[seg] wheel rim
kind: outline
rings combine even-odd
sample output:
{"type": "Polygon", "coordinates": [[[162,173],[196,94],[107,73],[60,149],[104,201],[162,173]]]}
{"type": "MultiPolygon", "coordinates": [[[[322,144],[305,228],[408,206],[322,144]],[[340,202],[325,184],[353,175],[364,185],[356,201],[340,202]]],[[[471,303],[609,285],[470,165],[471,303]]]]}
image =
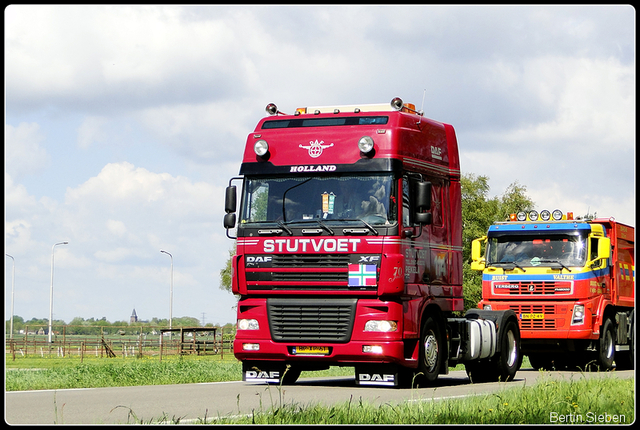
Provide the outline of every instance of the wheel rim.
{"type": "Polygon", "coordinates": [[[613,336],[610,330],[606,330],[608,331],[605,334],[605,340],[604,338],[605,343],[604,347],[605,351],[605,355],[607,359],[608,359],[612,358],[614,349],[613,336]]]}
{"type": "Polygon", "coordinates": [[[427,368],[430,372],[434,370],[436,366],[438,357],[438,346],[437,339],[434,333],[431,331],[426,337],[424,343],[425,363],[427,368]]]}
{"type": "Polygon", "coordinates": [[[516,339],[514,333],[510,330],[507,334],[507,349],[508,353],[507,362],[508,366],[511,367],[516,363],[518,355],[516,339]]]}

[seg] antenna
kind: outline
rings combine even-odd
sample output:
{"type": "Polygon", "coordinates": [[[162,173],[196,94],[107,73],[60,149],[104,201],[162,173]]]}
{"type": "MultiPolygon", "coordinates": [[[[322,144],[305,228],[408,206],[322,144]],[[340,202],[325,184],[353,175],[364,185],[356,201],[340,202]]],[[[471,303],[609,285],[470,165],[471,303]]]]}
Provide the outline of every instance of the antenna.
{"type": "Polygon", "coordinates": [[[423,111],[424,106],[424,102],[426,93],[426,89],[424,89],[423,92],[423,96],[421,109],[418,113],[421,117],[417,124],[418,126],[421,122],[422,117],[424,114],[424,109],[423,111]]]}

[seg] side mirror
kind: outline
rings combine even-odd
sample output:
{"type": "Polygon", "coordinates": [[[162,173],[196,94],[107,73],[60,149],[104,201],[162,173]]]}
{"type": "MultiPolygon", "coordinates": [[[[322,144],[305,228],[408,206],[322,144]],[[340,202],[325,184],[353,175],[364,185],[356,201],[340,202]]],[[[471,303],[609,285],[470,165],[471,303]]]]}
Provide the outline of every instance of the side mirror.
{"type": "Polygon", "coordinates": [[[431,205],[431,192],[432,184],[429,182],[415,182],[415,207],[419,210],[429,210],[431,205]]]}
{"type": "MultiPolygon", "coordinates": [[[[225,212],[228,214],[236,212],[236,186],[229,186],[226,188],[225,203],[225,212]]],[[[235,219],[234,224],[235,226],[235,219]]]]}
{"type": "Polygon", "coordinates": [[[601,237],[598,241],[598,259],[606,259],[610,257],[611,247],[611,242],[610,238],[606,237],[601,237]]]}
{"type": "Polygon", "coordinates": [[[228,213],[224,215],[223,223],[225,228],[227,229],[231,229],[235,227],[236,223],[236,214],[234,213],[228,213]]]}
{"type": "Polygon", "coordinates": [[[611,247],[611,243],[610,238],[606,237],[591,237],[591,247],[597,246],[597,256],[592,260],[587,262],[587,266],[593,269],[601,267],[606,260],[610,257],[611,247]],[[597,240],[597,244],[593,243],[597,240]]]}
{"type": "Polygon", "coordinates": [[[414,224],[427,225],[432,223],[432,213],[421,212],[424,210],[429,210],[431,205],[431,192],[432,184],[429,182],[414,182],[414,206],[416,210],[414,216],[414,224]]]}
{"type": "Polygon", "coordinates": [[[471,269],[474,270],[483,271],[485,268],[485,259],[486,258],[482,257],[481,251],[482,243],[486,241],[487,237],[483,236],[482,238],[479,238],[472,241],[471,257],[472,257],[471,269]]]}

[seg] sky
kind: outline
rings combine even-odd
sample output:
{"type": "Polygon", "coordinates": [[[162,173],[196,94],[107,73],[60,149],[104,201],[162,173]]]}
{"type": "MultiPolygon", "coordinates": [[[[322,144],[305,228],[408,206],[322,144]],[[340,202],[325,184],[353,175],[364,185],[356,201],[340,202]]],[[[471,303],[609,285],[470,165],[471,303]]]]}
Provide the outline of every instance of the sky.
{"type": "Polygon", "coordinates": [[[14,314],[25,318],[48,318],[53,257],[54,319],[70,322],[74,317],[127,321],[134,307],[139,319],[164,318],[188,316],[213,324],[235,323],[235,296],[220,289],[220,273],[234,244],[223,230],[224,190],[230,178],[238,175],[245,141],[272,101],[287,114],[302,106],[386,103],[397,96],[423,110],[426,117],[455,126],[463,174],[488,176],[491,196],[500,195],[514,182],[524,186],[537,208],[611,217],[635,227],[635,132],[636,128],[635,11],[631,6],[36,6],[12,5],[5,8],[5,153],[5,252],[14,258],[5,257],[5,316],[10,316],[12,271],[15,266],[14,314]],[[171,297],[171,262],[173,266],[173,303],[171,297]]]}

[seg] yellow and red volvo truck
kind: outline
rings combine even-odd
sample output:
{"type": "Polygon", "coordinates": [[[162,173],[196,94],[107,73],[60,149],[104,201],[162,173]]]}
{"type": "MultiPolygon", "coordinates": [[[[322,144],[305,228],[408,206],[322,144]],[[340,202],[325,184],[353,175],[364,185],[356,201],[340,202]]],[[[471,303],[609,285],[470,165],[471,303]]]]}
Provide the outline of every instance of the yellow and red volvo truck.
{"type": "Polygon", "coordinates": [[[612,218],[593,218],[573,219],[573,212],[565,214],[558,210],[513,214],[510,221],[496,223],[489,228],[487,236],[475,240],[472,245],[472,269],[483,271],[481,309],[512,310],[518,315],[521,333],[523,354],[528,356],[534,368],[590,367],[593,363],[597,369],[606,370],[613,368],[632,368],[634,364],[635,302],[634,227],[617,222],[612,218]]]}
{"type": "Polygon", "coordinates": [[[243,380],[294,383],[302,370],[318,370],[336,366],[355,366],[357,384],[391,386],[419,379],[432,381],[458,363],[466,363],[471,380],[512,379],[521,364],[518,323],[514,312],[473,310],[456,318],[454,312],[463,312],[461,192],[458,146],[453,126],[425,118],[416,108],[395,97],[390,104],[300,108],[293,115],[282,114],[274,104],[267,105],[268,114],[248,136],[239,178],[231,178],[226,194],[224,223],[228,236],[236,240],[237,253],[232,259],[232,292],[239,296],[234,354],[243,364],[243,380]],[[241,190],[233,183],[242,181],[241,190]]]}

